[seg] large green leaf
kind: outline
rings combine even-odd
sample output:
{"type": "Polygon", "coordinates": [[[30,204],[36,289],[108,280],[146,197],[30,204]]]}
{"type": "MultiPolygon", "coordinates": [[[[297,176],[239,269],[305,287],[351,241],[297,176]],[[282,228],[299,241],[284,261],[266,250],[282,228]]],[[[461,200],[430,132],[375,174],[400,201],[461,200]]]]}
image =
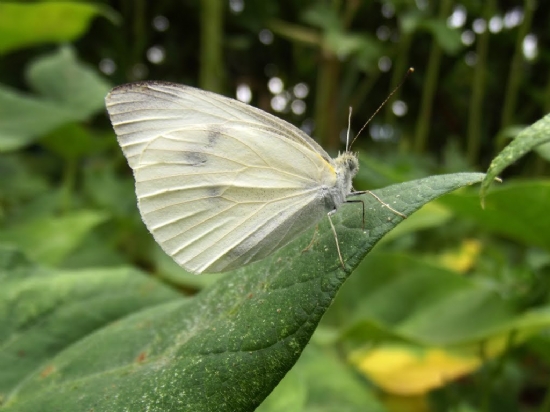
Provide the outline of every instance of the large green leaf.
{"type": "Polygon", "coordinates": [[[99,14],[114,19],[114,14],[104,6],[83,2],[45,2],[31,3],[4,2],[0,4],[0,55],[16,49],[44,43],[73,41],[86,31],[92,19],[99,14]]]}
{"type": "MultiPolygon", "coordinates": [[[[252,411],[268,395],[296,362],[325,311],[330,305],[341,285],[377,241],[400,222],[401,218],[367,194],[362,196],[367,214],[366,227],[362,229],[361,208],[357,205],[346,205],[333,217],[347,269],[342,271],[327,218],[321,221],[316,240],[307,251],[303,251],[313,236],[314,228],[269,258],[228,274],[190,300],[165,304],[143,311],[109,326],[78,342],[48,362],[48,366],[22,382],[6,401],[5,411],[100,410],[145,410],[156,411],[187,410],[252,411]]],[[[478,182],[483,178],[483,174],[457,174],[432,177],[376,190],[377,195],[397,210],[409,215],[434,198],[462,186],[478,182]]]]}
{"type": "Polygon", "coordinates": [[[179,294],[137,270],[123,268],[106,270],[102,269],[65,271],[45,269],[30,264],[20,253],[8,248],[0,248],[0,350],[0,403],[32,372],[38,368],[43,373],[49,370],[49,361],[60,351],[99,328],[142,308],[175,299],[180,300],[179,294]]]}
{"type": "Polygon", "coordinates": [[[41,58],[32,63],[27,72],[27,79],[30,86],[36,91],[38,95],[32,96],[0,85],[0,152],[18,149],[33,142],[40,137],[67,123],[86,120],[95,113],[103,110],[104,104],[104,97],[110,88],[109,84],[90,68],[77,61],[76,57],[72,49],[64,46],[52,54],[41,58]]]}

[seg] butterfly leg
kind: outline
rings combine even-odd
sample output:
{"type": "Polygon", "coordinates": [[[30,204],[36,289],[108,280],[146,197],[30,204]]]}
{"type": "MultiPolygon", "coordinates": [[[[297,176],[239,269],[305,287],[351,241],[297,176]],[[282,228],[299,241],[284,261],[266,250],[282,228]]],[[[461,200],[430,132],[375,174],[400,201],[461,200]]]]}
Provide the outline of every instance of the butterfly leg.
{"type": "Polygon", "coordinates": [[[318,232],[318,225],[316,225],[315,231],[313,235],[312,239],[308,245],[300,252],[303,253],[307,251],[312,247],[315,242],[318,232]]]}
{"type": "Polygon", "coordinates": [[[331,218],[331,215],[335,213],[336,209],[331,211],[326,214],[328,218],[333,232],[336,244],[338,254],[342,267],[344,270],[346,269],[344,261],[342,257],[339,245],[339,243],[336,231],[331,218]]]}
{"type": "Polygon", "coordinates": [[[394,213],[404,219],[408,218],[407,217],[406,215],[398,211],[393,208],[388,204],[383,201],[377,195],[372,192],[367,190],[368,191],[363,191],[353,192],[348,195],[349,196],[356,196],[364,194],[369,194],[373,196],[377,201],[394,213]]]}

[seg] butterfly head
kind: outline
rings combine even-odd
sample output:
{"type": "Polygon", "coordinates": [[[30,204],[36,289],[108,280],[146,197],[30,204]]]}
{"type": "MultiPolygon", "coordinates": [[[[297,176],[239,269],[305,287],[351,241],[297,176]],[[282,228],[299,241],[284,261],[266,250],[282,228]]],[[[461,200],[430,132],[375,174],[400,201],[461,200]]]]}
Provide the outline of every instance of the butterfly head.
{"type": "Polygon", "coordinates": [[[346,197],[351,191],[353,178],[357,173],[359,169],[359,162],[356,154],[352,152],[346,151],[334,159],[337,178],[337,184],[336,186],[339,190],[339,197],[341,197],[343,202],[346,197]]]}
{"type": "Polygon", "coordinates": [[[359,162],[356,153],[346,151],[338,156],[335,161],[337,172],[344,174],[342,175],[346,175],[347,179],[351,180],[357,173],[359,168],[359,162]]]}

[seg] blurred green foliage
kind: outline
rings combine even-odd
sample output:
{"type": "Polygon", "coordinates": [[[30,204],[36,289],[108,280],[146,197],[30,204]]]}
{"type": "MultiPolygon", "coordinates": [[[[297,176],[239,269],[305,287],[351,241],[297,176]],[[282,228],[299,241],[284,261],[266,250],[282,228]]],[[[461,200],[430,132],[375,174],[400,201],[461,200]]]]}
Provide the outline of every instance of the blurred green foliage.
{"type": "MultiPolygon", "coordinates": [[[[179,341],[189,355],[205,349],[182,344],[202,327],[219,328],[231,319],[215,319],[216,297],[230,308],[232,294],[246,302],[227,276],[189,276],[158,248],[142,223],[137,210],[132,177],[105,115],[103,98],[112,85],[150,78],[179,82],[235,96],[239,86],[249,87],[254,105],[273,112],[273,98],[283,103],[277,115],[309,131],[332,153],[342,148],[350,104],[353,108],[351,130],[354,135],[401,80],[410,65],[416,69],[364,131],[356,144],[362,167],[355,183],[357,189],[373,188],[445,172],[485,170],[511,138],[515,140],[492,162],[488,183],[498,174],[505,181],[485,193],[485,211],[480,208],[477,189],[467,188],[426,205],[385,237],[343,286],[298,362],[261,406],[261,411],[394,411],[550,411],[550,237],[548,157],[550,90],[547,18],[550,8],[546,2],[525,1],[321,1],[122,0],[89,2],[25,1],[0,3],[0,321],[0,404],[16,396],[19,384],[34,375],[26,390],[31,392],[47,378],[70,383],[110,363],[120,365],[115,373],[135,375],[150,353],[168,350],[176,363],[187,358],[160,346],[166,340],[179,341]],[[174,308],[194,308],[181,324],[165,322],[156,329],[144,327],[164,316],[179,319],[174,308]],[[59,376],[58,365],[76,365],[67,376],[59,376]],[[281,91],[268,86],[273,78],[281,79],[281,91]],[[204,289],[198,300],[183,298],[204,289]],[[111,344],[102,350],[101,339],[111,344]]],[[[238,359],[220,356],[218,362],[241,376],[262,376],[239,365],[238,359]]],[[[137,387],[155,392],[155,382],[144,380],[137,387]]],[[[114,374],[98,380],[106,392],[114,374]]],[[[179,404],[163,404],[159,410],[179,410],[179,404]]],[[[428,196],[429,189],[422,187],[417,196],[428,196]]],[[[200,388],[202,376],[192,382],[200,388]]],[[[136,401],[150,392],[135,394],[136,401]]]]}

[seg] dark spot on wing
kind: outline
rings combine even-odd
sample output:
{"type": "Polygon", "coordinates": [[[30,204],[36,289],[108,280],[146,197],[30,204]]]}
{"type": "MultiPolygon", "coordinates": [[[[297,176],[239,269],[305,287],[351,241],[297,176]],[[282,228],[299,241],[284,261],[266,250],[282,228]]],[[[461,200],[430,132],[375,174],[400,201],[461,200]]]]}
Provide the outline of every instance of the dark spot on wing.
{"type": "Polygon", "coordinates": [[[199,152],[185,152],[184,155],[184,159],[188,162],[190,166],[198,167],[202,166],[207,162],[207,158],[206,154],[199,152]]]}
{"type": "Polygon", "coordinates": [[[207,136],[208,142],[206,146],[208,148],[213,148],[216,144],[220,137],[221,137],[223,129],[220,125],[215,124],[208,126],[208,134],[207,136]]]}
{"type": "Polygon", "coordinates": [[[208,196],[211,197],[219,197],[224,191],[224,187],[220,186],[213,186],[208,188],[208,196]]]}

